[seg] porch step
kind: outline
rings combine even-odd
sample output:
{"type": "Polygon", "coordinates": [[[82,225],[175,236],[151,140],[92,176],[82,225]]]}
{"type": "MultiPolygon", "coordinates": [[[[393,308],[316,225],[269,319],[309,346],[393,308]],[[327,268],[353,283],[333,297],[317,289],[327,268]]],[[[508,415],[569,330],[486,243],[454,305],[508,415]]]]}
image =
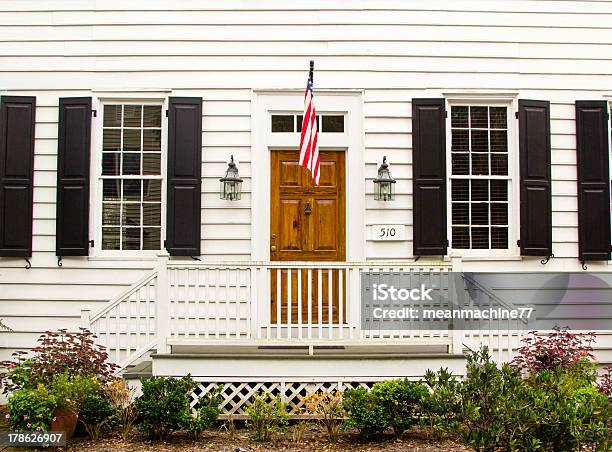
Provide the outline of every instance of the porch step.
{"type": "Polygon", "coordinates": [[[321,340],[317,339],[305,340],[254,339],[232,340],[191,339],[169,339],[168,344],[171,348],[172,354],[228,356],[244,355],[249,356],[276,356],[280,354],[292,356],[308,355],[310,356],[333,355],[350,356],[394,355],[437,354],[445,354],[450,352],[449,338],[406,339],[332,340],[321,340]]]}
{"type": "Polygon", "coordinates": [[[129,380],[138,380],[136,379],[151,377],[152,375],[152,361],[148,360],[149,361],[143,361],[135,365],[128,366],[121,375],[124,379],[129,380]]]}

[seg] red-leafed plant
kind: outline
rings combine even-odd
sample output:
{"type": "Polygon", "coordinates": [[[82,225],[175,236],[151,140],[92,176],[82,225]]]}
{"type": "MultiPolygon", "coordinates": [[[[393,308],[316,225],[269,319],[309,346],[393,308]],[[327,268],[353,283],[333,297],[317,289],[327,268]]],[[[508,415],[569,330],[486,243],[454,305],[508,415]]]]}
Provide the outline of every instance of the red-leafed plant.
{"type": "Polygon", "coordinates": [[[539,334],[535,331],[529,332],[527,336],[521,340],[522,345],[517,350],[517,355],[511,363],[514,366],[520,368],[523,372],[531,373],[546,369],[551,370],[559,368],[569,369],[573,364],[584,359],[593,360],[594,358],[592,345],[595,339],[595,333],[573,333],[563,329],[556,328],[545,336],[539,334]]]}
{"type": "Polygon", "coordinates": [[[55,377],[64,374],[74,376],[78,375],[96,377],[103,383],[110,381],[117,366],[112,363],[108,362],[108,354],[103,347],[94,342],[95,336],[91,331],[82,328],[76,333],[69,333],[65,328],[54,332],[49,331],[43,334],[38,340],[38,346],[32,349],[32,355],[25,352],[15,352],[12,360],[0,362],[0,367],[5,369],[0,375],[0,383],[5,394],[26,387],[36,387],[38,383],[50,384],[55,377]]]}
{"type": "Polygon", "coordinates": [[[612,366],[604,368],[604,373],[601,377],[599,382],[598,387],[601,392],[606,395],[612,400],[612,366]]]}

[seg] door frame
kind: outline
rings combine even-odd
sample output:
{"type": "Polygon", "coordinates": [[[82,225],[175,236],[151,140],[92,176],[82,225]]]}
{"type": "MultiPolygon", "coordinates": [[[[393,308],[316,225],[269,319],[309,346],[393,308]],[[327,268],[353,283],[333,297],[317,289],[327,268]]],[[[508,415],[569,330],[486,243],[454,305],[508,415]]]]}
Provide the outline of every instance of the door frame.
{"type": "MultiPolygon", "coordinates": [[[[270,238],[270,168],[271,160],[270,153],[272,149],[298,150],[300,133],[271,133],[271,114],[303,112],[304,89],[280,90],[253,90],[251,106],[252,123],[251,130],[252,146],[251,159],[251,256],[253,261],[270,262],[269,242],[270,238]]],[[[366,206],[364,162],[363,94],[361,90],[315,90],[315,103],[318,113],[337,113],[346,115],[345,133],[319,134],[319,148],[323,150],[345,150],[345,208],[346,234],[345,241],[347,262],[360,262],[364,260],[365,252],[365,212],[366,206]]]]}

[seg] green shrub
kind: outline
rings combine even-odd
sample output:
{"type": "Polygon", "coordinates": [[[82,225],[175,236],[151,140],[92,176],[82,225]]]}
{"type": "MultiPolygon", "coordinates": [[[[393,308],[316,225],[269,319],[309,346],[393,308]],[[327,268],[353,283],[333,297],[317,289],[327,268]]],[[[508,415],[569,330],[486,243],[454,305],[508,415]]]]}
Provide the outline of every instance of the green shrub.
{"type": "Polygon", "coordinates": [[[92,440],[97,441],[102,431],[107,428],[110,428],[114,422],[116,422],[117,409],[111,405],[108,399],[99,394],[94,393],[85,397],[81,402],[80,408],[78,412],[78,419],[83,425],[86,431],[92,440]]]}
{"type": "Polygon", "coordinates": [[[288,422],[287,406],[279,396],[272,398],[268,393],[258,395],[250,405],[246,409],[249,419],[246,424],[251,431],[252,438],[257,441],[269,441],[274,432],[287,426],[288,422]]]}
{"type": "Polygon", "coordinates": [[[367,436],[383,432],[389,425],[389,421],[384,408],[375,395],[371,392],[364,388],[360,387],[359,388],[346,390],[343,394],[343,403],[348,416],[344,423],[348,427],[358,429],[362,435],[367,436]]]}
{"type": "Polygon", "coordinates": [[[219,406],[222,400],[221,397],[221,393],[222,387],[219,387],[215,392],[200,398],[194,407],[195,413],[185,413],[185,417],[183,421],[183,429],[191,433],[194,439],[196,440],[200,439],[203,430],[213,427],[217,422],[220,412],[219,406]]]}
{"type": "Polygon", "coordinates": [[[455,435],[476,451],[513,450],[530,451],[541,450],[558,452],[579,450],[589,447],[595,450],[610,450],[610,429],[609,420],[612,414],[609,399],[595,387],[595,369],[593,364],[583,358],[567,365],[560,365],[553,369],[545,368],[530,371],[525,378],[521,378],[521,370],[506,364],[499,367],[492,361],[487,349],[483,349],[468,356],[466,377],[461,383],[446,371],[435,374],[429,371],[425,378],[433,393],[425,400],[423,407],[435,432],[455,435]]]}
{"type": "Polygon", "coordinates": [[[141,421],[138,426],[141,431],[151,439],[156,440],[165,440],[173,431],[181,429],[185,419],[190,413],[189,400],[195,384],[189,375],[180,379],[169,377],[155,377],[148,379],[141,379],[142,387],[142,394],[136,401],[136,408],[141,421]]]}
{"type": "Polygon", "coordinates": [[[63,374],[56,377],[52,382],[50,386],[50,390],[54,395],[60,408],[68,408],[73,410],[80,415],[80,408],[84,400],[92,395],[100,395],[102,391],[102,386],[96,377],[79,375],[73,376],[67,374],[63,374]]]}
{"type": "Polygon", "coordinates": [[[393,430],[394,434],[399,437],[404,431],[417,423],[419,418],[423,399],[429,394],[425,386],[419,383],[412,382],[407,379],[396,379],[379,382],[374,385],[371,392],[378,404],[382,406],[385,413],[385,417],[388,424],[393,430]]]}
{"type": "Polygon", "coordinates": [[[460,416],[460,402],[459,387],[460,383],[457,378],[446,368],[441,368],[437,373],[427,369],[425,376],[425,382],[430,389],[430,393],[422,402],[423,417],[422,421],[428,425],[432,433],[438,438],[447,435],[455,433],[460,416]]]}
{"type": "Polygon", "coordinates": [[[57,406],[57,402],[55,397],[44,385],[40,385],[36,388],[26,388],[19,390],[12,394],[8,401],[9,417],[9,423],[12,429],[22,431],[46,431],[51,423],[54,411],[57,406]]]}

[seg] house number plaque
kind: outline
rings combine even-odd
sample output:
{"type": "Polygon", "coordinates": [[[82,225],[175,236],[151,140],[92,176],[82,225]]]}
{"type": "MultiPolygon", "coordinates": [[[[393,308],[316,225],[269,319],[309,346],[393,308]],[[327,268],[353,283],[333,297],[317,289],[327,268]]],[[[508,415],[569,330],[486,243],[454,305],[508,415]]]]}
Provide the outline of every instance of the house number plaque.
{"type": "Polygon", "coordinates": [[[376,241],[402,241],[406,240],[405,235],[405,225],[394,224],[396,225],[372,225],[372,233],[371,240],[376,241]]]}

